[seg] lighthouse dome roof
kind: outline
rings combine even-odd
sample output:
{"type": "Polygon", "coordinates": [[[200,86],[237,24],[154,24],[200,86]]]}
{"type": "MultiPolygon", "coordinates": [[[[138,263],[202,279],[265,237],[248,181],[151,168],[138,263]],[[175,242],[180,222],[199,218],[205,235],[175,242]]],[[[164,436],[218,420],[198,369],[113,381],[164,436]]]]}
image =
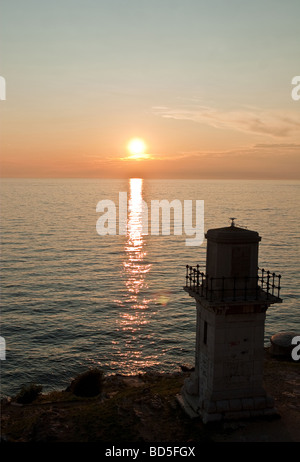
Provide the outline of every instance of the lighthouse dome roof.
{"type": "Polygon", "coordinates": [[[207,239],[219,242],[238,243],[242,243],[259,242],[261,239],[258,232],[232,225],[231,226],[213,229],[209,229],[205,235],[207,239]]]}

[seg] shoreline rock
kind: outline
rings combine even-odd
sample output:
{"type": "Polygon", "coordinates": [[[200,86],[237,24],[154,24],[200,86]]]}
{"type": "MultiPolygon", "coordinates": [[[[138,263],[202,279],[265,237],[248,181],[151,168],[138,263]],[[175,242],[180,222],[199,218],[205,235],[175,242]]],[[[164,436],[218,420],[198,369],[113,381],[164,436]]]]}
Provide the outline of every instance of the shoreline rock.
{"type": "Polygon", "coordinates": [[[177,403],[176,396],[180,391],[184,380],[190,374],[189,370],[174,371],[174,373],[148,373],[129,376],[119,374],[104,376],[101,393],[93,397],[79,397],[68,391],[56,391],[41,395],[33,403],[15,407],[12,399],[1,400],[1,428],[6,442],[139,442],[184,442],[188,441],[197,443],[225,441],[300,441],[300,363],[274,358],[266,349],[265,360],[265,388],[275,400],[275,404],[280,415],[280,419],[253,419],[234,422],[224,422],[217,425],[204,425],[200,419],[192,420],[186,415],[177,403]]]}

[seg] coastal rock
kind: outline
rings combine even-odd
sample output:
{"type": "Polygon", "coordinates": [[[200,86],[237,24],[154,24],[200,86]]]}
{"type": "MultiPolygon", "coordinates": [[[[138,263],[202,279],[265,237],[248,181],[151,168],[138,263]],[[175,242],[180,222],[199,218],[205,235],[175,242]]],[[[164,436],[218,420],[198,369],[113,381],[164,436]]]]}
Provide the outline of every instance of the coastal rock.
{"type": "Polygon", "coordinates": [[[77,376],[66,389],[65,392],[70,392],[77,396],[84,397],[93,397],[98,395],[101,393],[103,384],[103,372],[98,369],[91,369],[77,376]]]}
{"type": "Polygon", "coordinates": [[[292,343],[292,339],[296,336],[300,334],[294,331],[288,331],[286,332],[281,332],[273,335],[270,340],[271,345],[270,347],[270,351],[271,355],[276,356],[284,357],[287,358],[291,358],[291,353],[294,346],[292,343]]]}
{"type": "Polygon", "coordinates": [[[192,372],[196,369],[195,368],[194,366],[184,365],[185,364],[181,365],[180,366],[180,367],[183,373],[184,372],[192,372]]]}

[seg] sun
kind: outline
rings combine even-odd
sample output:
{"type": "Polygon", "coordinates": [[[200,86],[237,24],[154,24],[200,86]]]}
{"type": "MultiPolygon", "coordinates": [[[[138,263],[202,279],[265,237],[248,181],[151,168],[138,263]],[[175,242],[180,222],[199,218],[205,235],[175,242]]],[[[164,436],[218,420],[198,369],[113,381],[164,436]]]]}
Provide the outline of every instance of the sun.
{"type": "Polygon", "coordinates": [[[131,154],[129,158],[132,159],[144,159],[149,157],[145,152],[145,151],[147,147],[143,139],[139,138],[134,138],[129,141],[127,148],[130,154],[131,154]]]}

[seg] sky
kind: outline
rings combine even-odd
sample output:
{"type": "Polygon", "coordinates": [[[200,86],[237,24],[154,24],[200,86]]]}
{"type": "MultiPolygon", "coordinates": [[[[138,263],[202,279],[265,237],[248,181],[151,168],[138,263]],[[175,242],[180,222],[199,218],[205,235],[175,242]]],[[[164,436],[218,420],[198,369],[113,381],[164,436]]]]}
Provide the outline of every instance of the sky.
{"type": "Polygon", "coordinates": [[[5,100],[0,101],[0,177],[51,178],[124,178],[137,176],[145,178],[299,179],[300,135],[300,100],[292,99],[292,79],[300,74],[300,0],[150,0],[16,0],[0,0],[0,74],[6,82],[5,100]],[[133,156],[126,147],[134,137],[145,141],[146,148],[143,156],[133,156]]]}

